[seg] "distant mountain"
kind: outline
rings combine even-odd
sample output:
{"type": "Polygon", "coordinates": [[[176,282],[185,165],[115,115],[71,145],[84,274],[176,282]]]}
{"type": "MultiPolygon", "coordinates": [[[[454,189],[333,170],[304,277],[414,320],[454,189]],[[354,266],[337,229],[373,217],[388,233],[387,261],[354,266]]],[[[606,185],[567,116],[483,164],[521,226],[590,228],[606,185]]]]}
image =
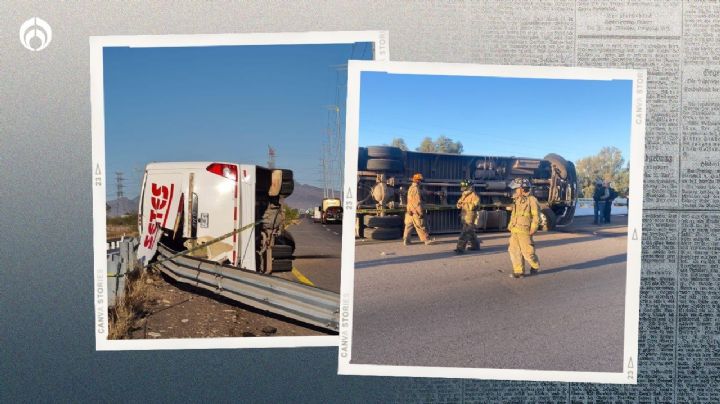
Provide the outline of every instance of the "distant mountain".
{"type": "MultiPolygon", "coordinates": [[[[303,211],[307,209],[312,209],[316,206],[319,206],[324,196],[324,192],[322,188],[304,184],[296,183],[293,193],[289,197],[285,199],[285,203],[292,208],[294,208],[303,211]]],[[[339,198],[340,196],[339,191],[335,191],[335,196],[339,198]]]]}
{"type": "Polygon", "coordinates": [[[138,211],[139,200],[139,196],[133,199],[129,199],[125,197],[122,197],[118,199],[107,201],[107,206],[111,207],[107,212],[107,217],[116,217],[121,216],[127,214],[136,214],[138,211]]]}

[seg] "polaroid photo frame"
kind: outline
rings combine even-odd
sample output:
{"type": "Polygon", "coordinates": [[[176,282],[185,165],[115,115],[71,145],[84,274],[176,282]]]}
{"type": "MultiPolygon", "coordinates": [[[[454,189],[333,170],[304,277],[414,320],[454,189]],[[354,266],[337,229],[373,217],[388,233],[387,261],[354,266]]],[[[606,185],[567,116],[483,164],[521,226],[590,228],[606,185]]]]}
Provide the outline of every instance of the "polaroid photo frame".
{"type": "MultiPolygon", "coordinates": [[[[559,259],[548,254],[583,256],[582,244],[573,245],[568,234],[559,232],[554,242],[551,233],[536,235],[541,269],[539,274],[513,280],[506,232],[491,233],[478,250],[455,256],[452,252],[458,233],[440,237],[439,245],[426,246],[417,242],[405,247],[399,238],[403,228],[382,229],[384,238],[396,238],[392,242],[361,239],[358,228],[371,225],[403,226],[403,219],[368,222],[366,218],[343,222],[339,375],[357,375],[636,384],[641,260],[646,71],[635,70],[559,67],[501,66],[467,64],[351,61],[348,75],[345,216],[369,214],[381,217],[378,206],[390,200],[387,189],[393,188],[401,197],[383,207],[384,213],[404,216],[404,194],[415,171],[425,175],[425,184],[435,170],[446,174],[437,174],[436,187],[427,191],[431,200],[459,195],[459,178],[447,178],[452,156],[440,153],[432,155],[414,152],[421,139],[406,143],[401,135],[412,133],[429,141],[441,134],[467,145],[479,137],[486,143],[489,156],[528,156],[530,150],[564,153],[560,141],[544,149],[540,138],[537,143],[522,138],[511,144],[508,152],[491,152],[509,140],[504,127],[514,126],[521,120],[540,122],[545,114],[519,113],[494,129],[479,125],[471,130],[463,120],[472,120],[460,104],[452,104],[453,98],[473,102],[467,91],[482,92],[471,84],[485,77],[493,85],[493,96],[509,98],[538,81],[563,104],[563,91],[573,84],[586,85],[584,96],[599,97],[593,88],[604,88],[602,83],[623,82],[623,108],[612,117],[623,122],[629,174],[627,230],[617,225],[613,234],[603,232],[609,228],[588,223],[577,242],[593,242],[601,234],[618,251],[608,259],[560,264],[559,259]],[[508,308],[500,318],[473,317],[496,304],[480,295],[486,293],[522,307],[524,295],[530,300],[534,289],[554,290],[544,301],[561,300],[567,278],[585,285],[580,278],[599,267],[616,286],[614,308],[603,310],[601,295],[593,313],[615,310],[613,327],[616,340],[608,369],[594,370],[592,357],[573,363],[571,344],[564,349],[551,344],[553,330],[579,320],[571,317],[545,328],[527,317],[529,332],[546,333],[537,346],[524,346],[523,326],[506,333],[498,330],[509,317],[522,318],[525,311],[508,308]],[[566,365],[548,369],[529,360],[535,354],[566,357],[566,365]],[[522,351],[513,365],[485,366],[473,364],[507,363],[501,352],[522,351]],[[452,122],[429,124],[435,115],[454,117],[452,122]],[[462,111],[439,111],[446,103],[462,111]],[[483,302],[471,308],[462,300],[483,302]],[[376,187],[366,186],[377,173],[376,187]],[[433,97],[440,99],[440,103],[432,104],[433,97]],[[457,259],[468,265],[453,264],[457,259]]],[[[511,157],[515,165],[507,171],[496,170],[488,161],[501,164],[508,159],[480,158],[472,161],[469,175],[488,176],[497,182],[475,179],[476,189],[497,196],[510,191],[496,181],[511,181],[509,173],[544,164],[540,153],[538,160],[511,157]]],[[[572,119],[562,110],[547,115],[559,121],[572,119]]],[[[587,142],[589,134],[579,133],[564,140],[587,142]]],[[[554,307],[553,321],[558,319],[557,310],[572,313],[573,307],[554,307]]],[[[499,198],[497,213],[509,221],[510,207],[505,214],[499,198]]],[[[565,212],[593,208],[591,199],[589,207],[567,206],[565,212]]],[[[428,224],[429,228],[446,225],[439,220],[428,224]]],[[[578,322],[592,328],[592,318],[578,322]]],[[[512,105],[498,99],[497,105],[512,105]]],[[[582,326],[574,329],[584,336],[582,326]]],[[[539,107],[544,98],[537,97],[539,107]]]]}
{"type": "MultiPolygon", "coordinates": [[[[318,45],[372,43],[373,60],[387,60],[389,56],[389,41],[387,31],[339,31],[335,32],[262,33],[234,34],[101,36],[90,37],[91,104],[92,108],[92,165],[94,265],[94,280],[93,285],[96,344],[96,350],[140,350],[288,347],[334,346],[338,344],[338,336],[288,336],[266,337],[171,338],[114,340],[108,339],[108,282],[107,250],[118,246],[108,246],[106,237],[107,179],[111,177],[106,172],[106,149],[106,96],[104,78],[104,50],[111,48],[156,48],[160,49],[183,48],[252,46],[259,47],[266,45],[318,45]]],[[[198,217],[199,221],[207,220],[207,217],[198,217]]],[[[261,143],[265,144],[265,139],[256,139],[261,143]]]]}

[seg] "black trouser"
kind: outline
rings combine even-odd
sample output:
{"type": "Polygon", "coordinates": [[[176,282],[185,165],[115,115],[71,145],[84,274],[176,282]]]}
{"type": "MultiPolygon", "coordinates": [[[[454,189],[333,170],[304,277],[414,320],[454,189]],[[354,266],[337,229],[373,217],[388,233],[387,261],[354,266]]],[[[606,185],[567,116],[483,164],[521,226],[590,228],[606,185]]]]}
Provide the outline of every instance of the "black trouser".
{"type": "Polygon", "coordinates": [[[604,219],[605,223],[610,223],[611,209],[612,205],[612,201],[606,201],[605,204],[603,212],[604,219]]]}
{"type": "Polygon", "coordinates": [[[599,219],[604,220],[605,216],[605,207],[604,209],[605,202],[601,201],[594,201],[594,224],[598,224],[599,223],[599,219]]]}

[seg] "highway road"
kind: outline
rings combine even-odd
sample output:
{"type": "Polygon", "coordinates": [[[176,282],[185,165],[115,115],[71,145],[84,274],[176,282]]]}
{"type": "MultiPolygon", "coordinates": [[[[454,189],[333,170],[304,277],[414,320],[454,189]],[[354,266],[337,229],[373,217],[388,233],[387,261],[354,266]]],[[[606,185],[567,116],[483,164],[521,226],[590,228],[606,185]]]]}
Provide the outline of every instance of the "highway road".
{"type": "Polygon", "coordinates": [[[290,226],[288,230],[296,241],[295,259],[294,261],[295,273],[288,272],[275,274],[288,279],[298,281],[298,276],[304,277],[317,287],[339,293],[340,285],[340,268],[341,262],[340,258],[341,244],[341,224],[327,224],[313,223],[311,219],[302,218],[298,224],[290,226]]]}
{"type": "Polygon", "coordinates": [[[627,217],[617,216],[613,224],[593,227],[589,217],[577,218],[575,223],[562,231],[538,233],[535,238],[537,250],[543,271],[539,274],[521,279],[510,278],[511,266],[507,250],[508,233],[488,233],[479,235],[483,243],[480,251],[457,256],[452,251],[457,235],[439,236],[437,245],[427,246],[417,243],[406,247],[400,242],[356,242],[356,258],[351,363],[393,365],[608,372],[621,372],[623,361],[624,306],[626,273],[627,217]]]}

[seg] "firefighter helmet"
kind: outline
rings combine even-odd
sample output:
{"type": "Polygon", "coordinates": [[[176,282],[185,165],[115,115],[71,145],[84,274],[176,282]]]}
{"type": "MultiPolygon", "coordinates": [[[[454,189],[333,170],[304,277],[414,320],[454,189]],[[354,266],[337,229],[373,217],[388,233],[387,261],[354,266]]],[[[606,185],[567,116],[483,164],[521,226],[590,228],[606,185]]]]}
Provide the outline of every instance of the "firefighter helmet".
{"type": "Polygon", "coordinates": [[[412,177],[412,182],[420,182],[424,180],[424,177],[419,173],[415,173],[412,177]]]}
{"type": "Polygon", "coordinates": [[[473,183],[472,182],[472,181],[467,179],[463,179],[460,183],[460,187],[461,189],[465,189],[472,188],[473,183]]]}
{"type": "Polygon", "coordinates": [[[516,178],[510,183],[509,187],[512,189],[522,188],[527,189],[531,188],[531,184],[529,180],[526,178],[516,178]]]}

